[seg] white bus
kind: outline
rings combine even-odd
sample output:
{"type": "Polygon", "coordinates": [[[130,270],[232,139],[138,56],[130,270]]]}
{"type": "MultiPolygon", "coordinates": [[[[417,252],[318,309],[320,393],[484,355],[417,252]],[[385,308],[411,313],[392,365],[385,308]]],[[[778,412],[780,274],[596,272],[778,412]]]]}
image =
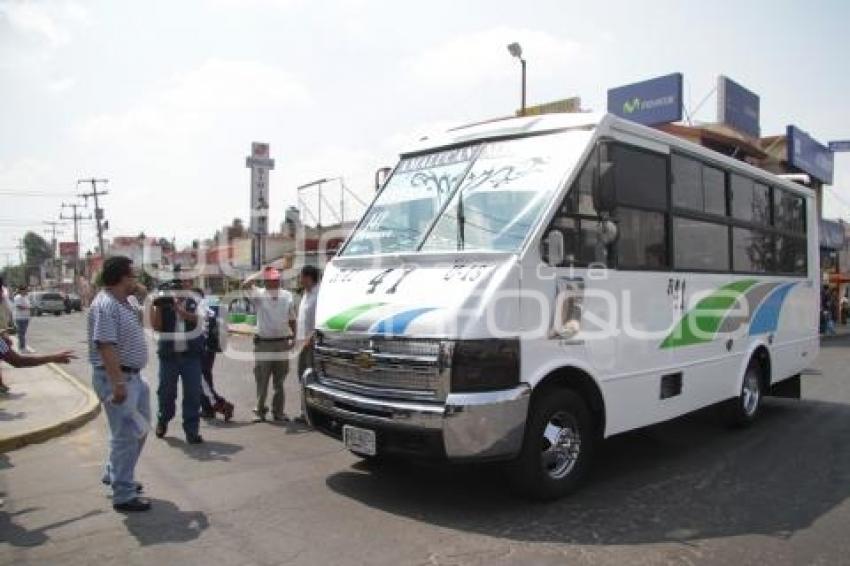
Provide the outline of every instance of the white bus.
{"type": "Polygon", "coordinates": [[[514,119],[453,130],[405,153],[338,255],[328,264],[318,299],[315,363],[302,377],[308,418],[317,429],[343,440],[350,450],[372,461],[389,454],[462,460],[504,460],[516,485],[532,497],[547,499],[568,494],[586,477],[595,448],[601,439],[722,402],[730,419],[739,426],[754,421],[766,394],[800,397],[800,373],[818,354],[818,248],[816,208],[811,191],[760,169],[667,134],[610,115],[566,114],[514,119]]]}

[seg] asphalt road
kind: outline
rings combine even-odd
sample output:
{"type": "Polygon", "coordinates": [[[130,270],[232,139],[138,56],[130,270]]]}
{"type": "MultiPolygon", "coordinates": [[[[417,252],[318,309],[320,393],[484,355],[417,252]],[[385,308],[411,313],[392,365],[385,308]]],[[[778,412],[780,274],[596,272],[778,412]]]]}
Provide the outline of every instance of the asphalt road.
{"type": "MultiPolygon", "coordinates": [[[[850,379],[850,337],[827,341],[816,366],[822,374],[805,377],[803,401],[769,399],[758,425],[743,431],[727,431],[709,411],[606,440],[592,481],[577,496],[551,504],[532,504],[510,495],[496,467],[397,465],[371,471],[330,439],[294,426],[249,423],[253,386],[249,362],[222,359],[216,368],[221,391],[237,403],[237,418],[232,424],[204,425],[205,446],[188,447],[178,428],[165,440],[150,439],[138,471],[156,508],[151,513],[126,517],[115,514],[98,479],[105,450],[105,423],[102,416],[71,435],[0,456],[0,497],[6,498],[0,513],[0,562],[7,564],[46,563],[79,564],[488,564],[850,564],[850,379]]],[[[83,352],[84,318],[78,314],[33,321],[30,342],[41,351],[69,344],[83,352]]],[[[85,361],[73,364],[69,371],[88,381],[85,361]]],[[[236,337],[233,348],[247,352],[248,340],[236,337]]],[[[286,400],[291,412],[297,412],[298,400],[292,395],[286,400]]]]}

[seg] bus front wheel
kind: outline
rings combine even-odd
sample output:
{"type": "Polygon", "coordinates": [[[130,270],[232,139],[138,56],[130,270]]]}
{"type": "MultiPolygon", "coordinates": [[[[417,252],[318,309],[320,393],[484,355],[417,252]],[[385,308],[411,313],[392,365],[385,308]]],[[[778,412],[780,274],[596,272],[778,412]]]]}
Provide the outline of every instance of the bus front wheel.
{"type": "Polygon", "coordinates": [[[508,472],[513,484],[523,495],[540,500],[552,500],[568,495],[578,488],[587,473],[596,441],[592,417],[585,400],[575,391],[568,389],[555,389],[542,392],[532,403],[522,448],[519,457],[509,465],[508,472]]]}
{"type": "Polygon", "coordinates": [[[763,389],[764,381],[761,368],[756,360],[752,360],[747,369],[744,376],[739,396],[731,399],[726,403],[727,420],[732,427],[745,427],[753,423],[758,417],[765,392],[763,389]]]}

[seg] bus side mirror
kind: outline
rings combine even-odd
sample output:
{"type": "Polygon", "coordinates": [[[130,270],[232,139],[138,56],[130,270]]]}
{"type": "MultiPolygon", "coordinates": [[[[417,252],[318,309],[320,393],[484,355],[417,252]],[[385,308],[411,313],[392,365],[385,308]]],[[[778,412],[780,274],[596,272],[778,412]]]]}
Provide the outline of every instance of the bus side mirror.
{"type": "Polygon", "coordinates": [[[375,177],[375,191],[379,193],[388,179],[392,171],[392,167],[383,167],[376,170],[375,177]]]}
{"type": "Polygon", "coordinates": [[[557,229],[551,229],[546,235],[544,241],[543,260],[549,265],[555,267],[562,265],[565,260],[565,242],[563,233],[557,229]]]}
{"type": "Polygon", "coordinates": [[[607,161],[601,161],[594,177],[592,191],[593,203],[597,213],[610,213],[616,208],[616,195],[614,177],[614,166],[613,162],[607,161]]]}

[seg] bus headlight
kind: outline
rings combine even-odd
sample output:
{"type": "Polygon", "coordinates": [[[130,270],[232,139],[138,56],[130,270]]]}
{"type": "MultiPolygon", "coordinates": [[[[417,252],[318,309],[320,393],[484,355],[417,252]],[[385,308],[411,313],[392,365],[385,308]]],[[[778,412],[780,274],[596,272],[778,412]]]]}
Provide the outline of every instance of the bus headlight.
{"type": "Polygon", "coordinates": [[[519,385],[520,369],[519,339],[515,338],[507,339],[490,339],[460,340],[452,343],[451,392],[478,392],[511,388],[519,385]]]}

